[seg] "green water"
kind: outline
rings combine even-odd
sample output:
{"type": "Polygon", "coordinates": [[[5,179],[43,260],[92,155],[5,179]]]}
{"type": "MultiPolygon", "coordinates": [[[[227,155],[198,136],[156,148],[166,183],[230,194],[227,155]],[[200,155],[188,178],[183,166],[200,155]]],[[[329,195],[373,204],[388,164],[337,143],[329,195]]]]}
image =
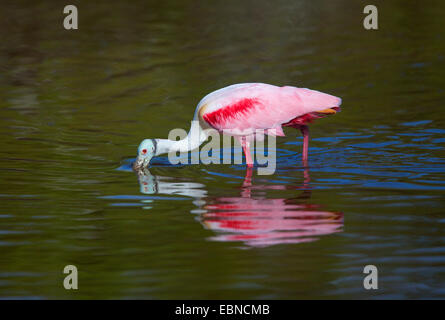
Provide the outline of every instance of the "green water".
{"type": "Polygon", "coordinates": [[[379,31],[366,31],[362,25],[364,5],[358,1],[231,1],[71,2],[79,8],[79,30],[63,30],[63,1],[16,1],[1,5],[0,47],[0,298],[61,299],[182,299],[405,298],[445,298],[445,149],[445,5],[438,1],[373,1],[379,10],[379,31]],[[277,172],[271,176],[258,176],[255,170],[249,183],[244,165],[211,165],[167,166],[167,157],[157,158],[147,175],[139,177],[129,168],[142,138],[165,138],[173,127],[188,129],[197,103],[206,93],[239,82],[258,82],[314,88],[343,98],[342,113],[320,120],[311,127],[310,170],[304,171],[300,163],[302,140],[298,131],[286,129],[286,137],[278,139],[277,172]],[[75,292],[63,289],[63,268],[70,263],[78,267],[80,288],[75,292]],[[370,263],[379,269],[379,290],[363,289],[363,268],[370,263]]]}

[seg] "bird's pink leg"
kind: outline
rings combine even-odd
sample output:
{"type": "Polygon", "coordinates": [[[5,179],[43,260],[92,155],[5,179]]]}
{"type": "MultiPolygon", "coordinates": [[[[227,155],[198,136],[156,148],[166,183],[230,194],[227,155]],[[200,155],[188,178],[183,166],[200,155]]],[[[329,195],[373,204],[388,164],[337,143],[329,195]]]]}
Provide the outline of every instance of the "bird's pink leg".
{"type": "Polygon", "coordinates": [[[253,167],[253,162],[251,157],[250,148],[250,143],[244,136],[241,140],[241,144],[243,148],[244,154],[245,154],[247,167],[253,167]]]}
{"type": "Polygon", "coordinates": [[[309,130],[308,126],[304,125],[302,125],[301,127],[300,125],[300,130],[303,136],[303,149],[302,158],[303,166],[307,166],[308,164],[308,154],[309,136],[309,130]]]}

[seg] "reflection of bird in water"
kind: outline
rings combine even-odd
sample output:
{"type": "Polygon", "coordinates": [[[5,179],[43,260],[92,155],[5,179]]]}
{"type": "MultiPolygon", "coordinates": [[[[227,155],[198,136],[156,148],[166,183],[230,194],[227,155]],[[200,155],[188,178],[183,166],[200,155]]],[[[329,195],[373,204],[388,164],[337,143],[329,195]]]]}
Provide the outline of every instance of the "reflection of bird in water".
{"type": "Polygon", "coordinates": [[[157,176],[152,175],[147,169],[138,173],[141,192],[145,194],[157,194],[180,195],[195,198],[193,202],[199,209],[191,211],[199,214],[199,221],[207,228],[218,234],[209,240],[231,242],[240,241],[249,246],[259,247],[285,243],[297,243],[315,241],[319,236],[326,235],[342,231],[343,221],[343,213],[323,210],[317,205],[307,203],[311,196],[311,192],[308,188],[309,174],[307,167],[304,172],[304,183],[302,187],[303,191],[298,197],[288,198],[260,198],[252,196],[252,191],[259,190],[288,190],[293,188],[282,185],[251,185],[252,168],[248,168],[246,176],[239,197],[223,197],[209,198],[203,184],[192,182],[178,182],[176,178],[157,176]]]}
{"type": "Polygon", "coordinates": [[[161,176],[156,176],[152,175],[148,169],[144,169],[138,173],[138,177],[140,188],[141,193],[146,194],[157,194],[180,195],[199,199],[205,197],[207,194],[203,184],[192,182],[187,181],[179,182],[176,178],[161,176]]]}
{"type": "MultiPolygon", "coordinates": [[[[272,199],[262,198],[256,199],[251,196],[251,190],[286,189],[285,185],[274,185],[252,186],[251,181],[252,171],[248,169],[240,197],[221,197],[210,200],[203,208],[208,212],[202,214],[202,223],[210,229],[220,233],[211,240],[220,241],[241,241],[250,246],[267,246],[284,243],[297,243],[315,241],[320,236],[342,231],[343,221],[343,213],[321,210],[319,206],[305,203],[311,196],[310,190],[304,190],[300,197],[288,199],[280,198],[272,199]]],[[[309,171],[305,169],[305,182],[303,186],[305,188],[309,182],[309,171]]]]}

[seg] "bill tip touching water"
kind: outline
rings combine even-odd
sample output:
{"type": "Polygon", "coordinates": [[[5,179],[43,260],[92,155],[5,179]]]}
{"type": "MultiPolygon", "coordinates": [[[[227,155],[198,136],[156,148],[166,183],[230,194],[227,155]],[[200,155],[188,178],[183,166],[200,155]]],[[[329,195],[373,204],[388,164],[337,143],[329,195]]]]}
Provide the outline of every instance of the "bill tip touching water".
{"type": "Polygon", "coordinates": [[[215,91],[207,95],[198,103],[189,133],[185,138],[180,140],[158,139],[144,139],[139,146],[136,160],[133,165],[133,170],[140,170],[150,164],[151,159],[155,156],[172,152],[186,152],[196,149],[208,138],[210,130],[215,130],[220,133],[232,136],[238,140],[243,149],[247,167],[253,167],[253,161],[250,150],[251,144],[254,140],[264,139],[264,135],[275,136],[285,136],[282,127],[291,127],[300,130],[303,136],[303,144],[302,159],[303,165],[307,167],[308,157],[309,133],[308,124],[317,119],[340,112],[341,99],[335,96],[318,91],[290,86],[281,87],[260,83],[243,83],[229,86],[215,91]]]}
{"type": "Polygon", "coordinates": [[[156,155],[156,151],[157,139],[144,139],[140,144],[137,152],[138,156],[133,164],[133,168],[136,170],[142,170],[142,169],[147,167],[149,164],[152,158],[156,155]]]}

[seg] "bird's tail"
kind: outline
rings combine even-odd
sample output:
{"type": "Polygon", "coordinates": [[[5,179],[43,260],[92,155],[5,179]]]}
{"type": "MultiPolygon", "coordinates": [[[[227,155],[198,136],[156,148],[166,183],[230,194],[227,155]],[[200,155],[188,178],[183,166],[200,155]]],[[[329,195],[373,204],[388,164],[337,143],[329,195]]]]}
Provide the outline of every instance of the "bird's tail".
{"type": "Polygon", "coordinates": [[[335,113],[340,111],[340,106],[342,102],[341,98],[328,94],[319,91],[302,88],[297,88],[297,92],[298,96],[301,100],[307,113],[314,112],[320,113],[326,115],[335,113]]]}

